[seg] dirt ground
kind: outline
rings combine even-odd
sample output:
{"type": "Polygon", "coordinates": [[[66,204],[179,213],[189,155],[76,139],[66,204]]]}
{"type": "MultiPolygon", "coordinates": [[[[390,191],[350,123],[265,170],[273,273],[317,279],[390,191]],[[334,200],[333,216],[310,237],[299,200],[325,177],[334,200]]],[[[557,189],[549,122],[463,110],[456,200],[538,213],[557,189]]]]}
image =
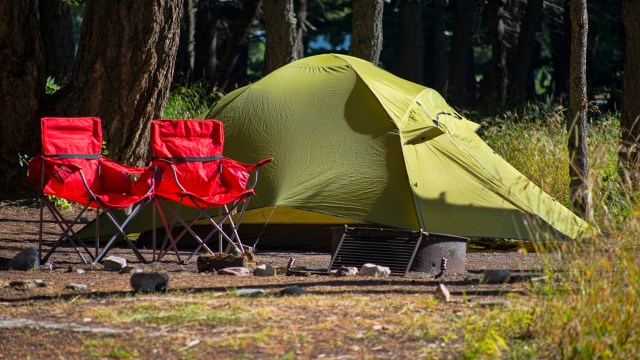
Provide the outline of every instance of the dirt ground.
{"type": "MultiPolygon", "coordinates": [[[[23,248],[38,245],[38,208],[36,200],[28,199],[0,199],[0,336],[4,339],[0,347],[0,358],[83,358],[88,356],[100,358],[144,358],[155,357],[178,358],[201,357],[203,352],[185,356],[184,346],[197,348],[186,334],[179,347],[166,345],[155,336],[152,341],[138,333],[160,331],[162,326],[134,329],[135,337],[130,336],[131,329],[119,323],[88,324],[86,313],[89,309],[113,302],[135,299],[155,299],[157,295],[134,294],[129,284],[130,275],[105,270],[100,266],[84,265],[70,247],[63,247],[52,256],[53,270],[25,271],[8,271],[6,266],[10,259],[23,248]],[[87,350],[87,332],[102,339],[102,345],[111,343],[104,339],[118,339],[116,350],[128,346],[137,350],[124,353],[87,350]],[[46,286],[25,289],[9,285],[15,280],[40,279],[46,281],[46,286]],[[74,283],[87,285],[87,290],[79,291],[68,289],[67,285],[74,283]],[[78,311],[64,312],[76,303],[78,311]]],[[[460,307],[471,302],[488,304],[505,301],[508,295],[529,296],[529,282],[516,280],[540,275],[541,261],[536,253],[506,252],[473,252],[467,254],[466,273],[446,276],[437,280],[420,273],[412,273],[407,277],[393,277],[384,279],[357,277],[337,277],[325,275],[300,276],[250,277],[219,276],[197,272],[195,261],[185,265],[177,264],[174,257],[168,256],[161,262],[143,264],[137,261],[127,246],[114,249],[108,254],[125,257],[134,266],[144,270],[165,272],[170,275],[169,291],[161,296],[170,298],[222,294],[228,294],[230,290],[246,288],[260,288],[272,293],[293,285],[302,287],[306,294],[314,294],[322,297],[339,297],[343,294],[366,294],[370,296],[400,296],[399,301],[415,301],[418,294],[434,294],[439,283],[444,283],[460,307]],[[480,283],[484,269],[510,269],[514,275],[511,283],[493,285],[480,283]]],[[[362,358],[414,357],[417,353],[409,351],[402,343],[386,346],[382,353],[374,347],[351,346],[346,350],[324,344],[322,339],[317,339],[304,349],[298,349],[301,342],[310,342],[307,338],[290,340],[293,358],[362,358]]],[[[296,264],[313,269],[326,269],[331,259],[330,254],[295,252],[257,252],[257,262],[269,263],[276,267],[284,267],[292,256],[296,259],[296,264]]],[[[287,350],[270,343],[248,350],[234,345],[222,346],[220,354],[214,351],[213,358],[278,358],[287,350]]],[[[47,219],[44,225],[46,250],[58,232],[55,224],[47,219]]],[[[309,311],[309,307],[290,307],[286,307],[291,316],[309,311]]],[[[319,312],[311,318],[332,319],[335,314],[319,312]]],[[[151,259],[151,249],[141,252],[151,259]]],[[[210,332],[212,328],[200,327],[203,332],[210,332]]]]}

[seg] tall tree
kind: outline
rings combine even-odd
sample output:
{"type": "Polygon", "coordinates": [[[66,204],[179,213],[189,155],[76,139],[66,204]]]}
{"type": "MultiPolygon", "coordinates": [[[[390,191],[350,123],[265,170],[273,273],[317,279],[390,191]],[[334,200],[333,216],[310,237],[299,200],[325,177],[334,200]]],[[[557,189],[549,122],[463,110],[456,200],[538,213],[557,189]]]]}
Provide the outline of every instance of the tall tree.
{"type": "Polygon", "coordinates": [[[425,37],[423,19],[423,2],[418,0],[406,0],[399,3],[399,13],[400,27],[398,35],[399,48],[396,54],[396,74],[405,79],[420,84],[424,84],[424,55],[425,37]]]}
{"type": "Polygon", "coordinates": [[[62,80],[70,78],[75,57],[75,46],[73,38],[73,24],[70,5],[67,1],[59,0],[39,0],[39,8],[40,30],[41,34],[45,60],[45,72],[46,76],[51,76],[58,80],[62,80]]]}
{"type": "Polygon", "coordinates": [[[620,149],[619,157],[624,181],[640,189],[640,64],[638,60],[640,56],[640,24],[638,20],[640,16],[640,3],[636,0],[622,0],[622,14],[625,30],[626,44],[622,95],[620,149]]]}
{"type": "Polygon", "coordinates": [[[195,19],[196,10],[195,6],[196,0],[184,0],[180,29],[179,42],[175,65],[173,81],[179,83],[184,83],[189,81],[193,78],[195,55],[195,29],[196,23],[195,19]]]}
{"type": "Polygon", "coordinates": [[[384,4],[384,0],[352,0],[352,33],[351,44],[349,54],[356,57],[367,60],[377,65],[378,64],[382,47],[383,32],[382,25],[382,20],[384,4]]]}
{"type": "Polygon", "coordinates": [[[451,47],[449,80],[447,92],[447,98],[453,105],[460,106],[469,106],[474,104],[476,93],[476,83],[474,71],[473,34],[473,24],[475,20],[475,12],[477,4],[476,0],[466,0],[462,1],[458,0],[455,4],[455,27],[454,27],[451,47]]]}
{"type": "Polygon", "coordinates": [[[592,220],[591,198],[588,169],[587,136],[587,88],[586,69],[587,47],[588,19],[586,0],[570,0],[571,41],[569,109],[567,121],[568,146],[570,161],[569,171],[570,179],[570,193],[573,210],[585,220],[592,220]]]}
{"type": "Polygon", "coordinates": [[[445,0],[434,0],[434,31],[432,35],[433,43],[433,64],[435,73],[433,79],[434,83],[433,84],[434,89],[443,94],[447,94],[448,90],[448,77],[449,71],[447,53],[446,49],[445,26],[445,0]]]}
{"type": "Polygon", "coordinates": [[[296,22],[297,26],[296,33],[296,38],[294,46],[295,58],[300,59],[305,56],[305,36],[308,31],[310,25],[307,20],[308,12],[308,4],[307,0],[296,0],[296,22]]]}
{"type": "Polygon", "coordinates": [[[490,63],[483,84],[484,89],[482,93],[488,110],[492,111],[496,111],[505,105],[507,90],[508,79],[507,68],[507,46],[506,42],[507,30],[507,12],[506,7],[508,0],[488,0],[487,7],[488,36],[492,51],[490,63]]]}
{"type": "Polygon", "coordinates": [[[38,127],[38,113],[44,97],[44,61],[37,22],[36,0],[0,0],[0,95],[0,143],[0,193],[9,193],[26,183],[25,171],[20,169],[18,157],[19,153],[33,155],[38,149],[37,131],[38,127]]]}
{"type": "Polygon", "coordinates": [[[152,0],[140,1],[112,0],[95,0],[86,2],[85,11],[76,63],[71,81],[63,90],[58,92],[55,101],[49,109],[48,114],[69,116],[94,115],[102,118],[105,129],[105,138],[111,157],[118,161],[131,164],[145,164],[148,153],[148,133],[151,120],[160,117],[167,99],[176,56],[183,0],[152,0]]]}
{"type": "Polygon", "coordinates": [[[266,39],[265,60],[265,75],[297,59],[298,53],[298,46],[296,46],[297,36],[296,16],[294,9],[293,0],[263,0],[263,11],[264,15],[266,39]]]}
{"type": "Polygon", "coordinates": [[[516,105],[524,101],[527,97],[528,88],[527,82],[532,79],[532,63],[535,46],[536,36],[537,30],[540,24],[540,20],[543,8],[543,0],[528,0],[526,6],[525,14],[522,18],[517,45],[513,54],[509,62],[509,76],[508,93],[510,103],[516,105]]]}

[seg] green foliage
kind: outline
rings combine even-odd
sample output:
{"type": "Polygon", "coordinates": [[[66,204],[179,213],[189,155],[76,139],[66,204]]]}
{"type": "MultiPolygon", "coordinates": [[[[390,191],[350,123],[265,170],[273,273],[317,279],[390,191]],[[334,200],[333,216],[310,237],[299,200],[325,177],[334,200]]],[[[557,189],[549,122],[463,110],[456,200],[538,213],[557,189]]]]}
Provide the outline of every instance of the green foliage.
{"type": "Polygon", "coordinates": [[[162,117],[166,119],[191,119],[204,117],[210,109],[223,95],[217,88],[211,88],[202,83],[196,83],[188,85],[175,87],[171,92],[165,108],[162,117]]]}
{"type": "Polygon", "coordinates": [[[62,86],[57,83],[54,77],[49,76],[46,80],[45,89],[45,93],[48,95],[54,94],[56,92],[61,89],[62,86]]]}

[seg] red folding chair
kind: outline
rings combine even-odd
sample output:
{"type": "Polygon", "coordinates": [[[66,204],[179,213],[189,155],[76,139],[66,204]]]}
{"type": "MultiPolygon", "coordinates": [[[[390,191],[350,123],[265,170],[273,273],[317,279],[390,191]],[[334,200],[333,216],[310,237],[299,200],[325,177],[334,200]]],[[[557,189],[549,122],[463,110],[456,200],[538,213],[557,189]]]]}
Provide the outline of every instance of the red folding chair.
{"type": "Polygon", "coordinates": [[[41,118],[41,131],[42,153],[31,160],[28,166],[28,179],[40,192],[39,250],[42,257],[43,243],[43,209],[47,208],[62,231],[57,240],[41,260],[45,262],[62,243],[69,242],[85,264],[88,263],[82,251],[89,255],[94,264],[100,261],[113,245],[118,236],[122,236],[140,261],[147,262],[123,229],[150,198],[152,188],[134,190],[134,184],[130,176],[143,173],[145,169],[126,166],[117,163],[102,155],[102,132],[100,119],[96,117],[68,118],[50,118],[41,118]],[[96,210],[96,223],[95,252],[91,251],[73,229],[85,212],[91,208],[96,210]],[[99,253],[99,211],[103,212],[118,230],[99,253]],[[66,219],[48,197],[53,196],[77,203],[84,206],[72,220],[66,219]],[[111,209],[127,209],[131,211],[125,222],[119,223],[112,213],[111,209]]]}
{"type": "Polygon", "coordinates": [[[208,253],[214,253],[207,244],[217,232],[219,243],[218,251],[223,251],[223,241],[227,243],[227,251],[231,249],[244,254],[245,250],[238,234],[238,228],[250,197],[254,194],[253,188],[256,184],[259,167],[272,161],[271,157],[250,165],[240,163],[222,156],[224,138],[222,123],[216,120],[154,120],[151,126],[151,141],[153,176],[155,180],[154,195],[154,220],[158,209],[167,234],[164,239],[157,258],[159,261],[171,248],[175,251],[178,261],[182,262],[176,243],[188,232],[199,244],[186,260],[186,263],[204,247],[208,253]],[[212,230],[203,238],[190,228],[200,219],[212,225],[212,230]],[[198,215],[190,219],[184,219],[180,214],[181,206],[196,207],[198,215]],[[174,237],[173,230],[179,224],[183,227],[182,231],[174,237]],[[211,215],[211,209],[217,209],[219,215],[214,219],[211,215]],[[223,229],[223,225],[228,223],[230,230],[228,235],[223,229]],[[171,221],[167,221],[166,213],[174,214],[171,221]],[[252,184],[248,185],[252,173],[254,178],[252,184]]]}

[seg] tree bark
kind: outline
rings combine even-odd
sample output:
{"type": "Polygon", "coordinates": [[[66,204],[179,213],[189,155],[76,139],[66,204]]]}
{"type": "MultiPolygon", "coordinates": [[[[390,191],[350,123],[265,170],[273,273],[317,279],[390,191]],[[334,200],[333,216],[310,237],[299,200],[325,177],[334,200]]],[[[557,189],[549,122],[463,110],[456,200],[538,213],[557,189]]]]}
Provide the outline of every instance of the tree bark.
{"type": "Polygon", "coordinates": [[[621,124],[619,155],[623,180],[636,189],[640,188],[640,71],[640,64],[638,60],[640,56],[640,23],[638,19],[640,15],[640,3],[635,0],[622,0],[622,17],[625,29],[626,45],[622,93],[621,124]]]}
{"type": "Polygon", "coordinates": [[[513,105],[517,105],[526,100],[528,92],[527,82],[531,79],[530,75],[533,70],[531,65],[535,47],[536,35],[540,22],[543,6],[543,0],[528,0],[525,12],[521,23],[516,50],[513,54],[514,55],[510,60],[509,73],[510,77],[508,86],[509,102],[513,105]]]}
{"type": "Polygon", "coordinates": [[[69,79],[71,75],[75,56],[75,46],[73,38],[73,26],[70,5],[61,0],[39,0],[40,34],[41,32],[45,61],[45,76],[50,76],[59,81],[69,79]]]}
{"type": "Polygon", "coordinates": [[[264,76],[283,66],[297,59],[298,51],[296,45],[297,34],[296,17],[294,10],[293,0],[263,0],[263,10],[265,25],[266,38],[265,61],[265,67],[264,76]]]}
{"type": "Polygon", "coordinates": [[[476,82],[474,73],[473,34],[473,30],[472,26],[475,20],[475,13],[477,4],[475,0],[456,1],[455,16],[455,25],[452,39],[449,71],[449,79],[447,93],[447,99],[452,105],[461,106],[470,106],[475,103],[476,89],[476,82]]]}
{"type": "Polygon", "coordinates": [[[496,112],[505,105],[507,90],[508,79],[506,57],[507,59],[506,32],[506,7],[507,0],[489,0],[487,7],[488,35],[492,48],[492,54],[490,64],[484,82],[484,100],[489,111],[496,112]]]}
{"type": "Polygon", "coordinates": [[[308,30],[309,25],[307,21],[308,11],[308,4],[307,0],[297,0],[296,13],[297,22],[296,31],[296,38],[294,46],[295,59],[299,59],[305,57],[305,36],[308,30]]]}
{"type": "Polygon", "coordinates": [[[396,74],[405,79],[420,84],[424,84],[424,53],[425,37],[423,19],[423,2],[416,0],[407,0],[399,2],[399,18],[400,22],[398,35],[399,49],[396,54],[396,59],[395,63],[397,67],[396,74]]]}
{"type": "Polygon", "coordinates": [[[33,156],[40,150],[38,113],[44,96],[44,61],[37,21],[36,0],[0,0],[0,95],[0,144],[0,193],[7,194],[26,186],[26,170],[20,168],[18,154],[33,156]]]}
{"type": "Polygon", "coordinates": [[[553,65],[554,95],[560,99],[569,92],[569,75],[570,43],[569,36],[570,32],[569,9],[569,0],[564,0],[563,10],[560,14],[554,13],[549,13],[547,17],[551,18],[550,25],[551,51],[553,65]]]}
{"type": "Polygon", "coordinates": [[[195,28],[196,24],[195,17],[196,12],[195,7],[196,0],[184,0],[180,28],[179,42],[175,65],[173,80],[174,83],[186,83],[192,80],[193,78],[195,55],[195,28]]]}
{"type": "Polygon", "coordinates": [[[449,71],[446,47],[445,30],[445,15],[444,17],[445,7],[444,0],[434,0],[435,14],[435,30],[433,35],[434,53],[434,66],[435,64],[434,88],[444,96],[448,91],[448,77],[449,71]]]}
{"type": "Polygon", "coordinates": [[[579,216],[588,221],[592,220],[591,205],[591,196],[589,183],[587,143],[587,95],[586,67],[588,20],[586,0],[570,0],[571,42],[569,110],[567,122],[568,142],[568,147],[570,159],[569,173],[570,177],[570,193],[573,209],[579,216]]]}
{"type": "Polygon", "coordinates": [[[119,162],[141,165],[147,161],[149,128],[151,120],[160,118],[169,93],[177,49],[183,0],[147,0],[143,1],[107,0],[87,1],[77,58],[71,82],[62,92],[51,108],[50,114],[69,116],[97,116],[102,118],[105,138],[110,157],[119,162]]]}
{"type": "MultiPolygon", "coordinates": [[[[247,38],[247,34],[252,21],[255,17],[260,0],[243,0],[241,12],[235,24],[235,26],[228,40],[215,77],[216,86],[228,90],[233,84],[233,80],[236,75],[236,71],[228,71],[231,69],[236,69],[238,61],[241,56],[244,48],[246,48],[247,38]]],[[[246,65],[242,67],[247,68],[246,65]]]]}
{"type": "Polygon", "coordinates": [[[383,43],[383,34],[382,23],[384,0],[353,0],[352,5],[352,33],[351,44],[349,54],[371,62],[376,65],[378,64],[383,43]]]}

